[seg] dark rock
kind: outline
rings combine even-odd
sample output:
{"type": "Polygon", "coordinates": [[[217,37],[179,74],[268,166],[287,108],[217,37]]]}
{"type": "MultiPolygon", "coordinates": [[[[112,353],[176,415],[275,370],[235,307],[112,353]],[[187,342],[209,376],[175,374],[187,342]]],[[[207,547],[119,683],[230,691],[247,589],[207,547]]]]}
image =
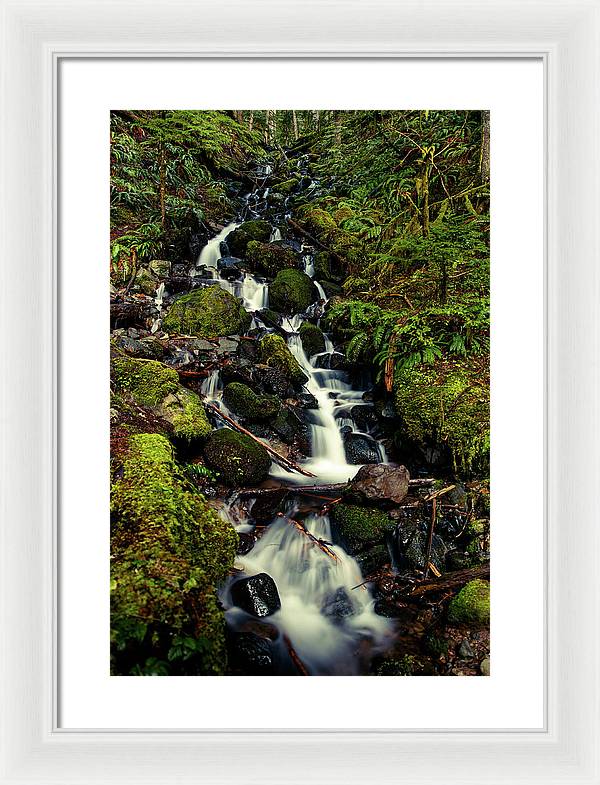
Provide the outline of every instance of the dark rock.
{"type": "Polygon", "coordinates": [[[299,405],[307,409],[318,409],[319,407],[318,402],[314,395],[307,391],[305,391],[300,393],[296,395],[299,405]]]}
{"type": "Polygon", "coordinates": [[[245,675],[274,675],[276,671],[275,662],[272,647],[268,640],[250,632],[240,632],[232,635],[229,650],[230,665],[235,670],[239,670],[245,675]]]}
{"type": "Polygon", "coordinates": [[[360,468],[351,483],[350,487],[345,495],[354,501],[366,503],[375,503],[385,505],[397,505],[401,503],[408,493],[410,476],[406,467],[392,464],[369,464],[360,468]]]}
{"type": "Polygon", "coordinates": [[[357,404],[350,409],[350,415],[357,427],[361,431],[368,432],[377,428],[378,420],[373,407],[366,404],[357,404]]]}
{"type": "MultiPolygon", "coordinates": [[[[420,524],[417,520],[410,520],[397,525],[390,539],[393,557],[394,565],[400,571],[407,569],[421,569],[425,566],[427,535],[427,523],[420,524]]],[[[442,538],[434,532],[429,559],[439,572],[444,572],[447,548],[442,538]]]]}
{"type": "Polygon", "coordinates": [[[475,655],[475,654],[467,638],[464,638],[461,642],[457,650],[457,654],[460,659],[472,659],[475,655]]]}
{"type": "Polygon", "coordinates": [[[276,328],[281,326],[283,318],[279,313],[270,309],[263,309],[258,312],[259,317],[267,327],[276,328]]]}
{"type": "Polygon", "coordinates": [[[260,382],[263,390],[268,393],[276,395],[281,398],[290,397],[293,393],[293,389],[287,376],[283,371],[278,368],[261,365],[255,368],[253,378],[260,382]]]}
{"type": "Polygon", "coordinates": [[[385,565],[390,563],[390,558],[388,550],[385,545],[376,545],[367,550],[356,555],[355,558],[361,570],[363,577],[366,577],[376,572],[385,565]]]}
{"type": "Polygon", "coordinates": [[[231,359],[222,366],[221,371],[221,378],[224,385],[231,383],[241,383],[249,386],[253,386],[253,364],[248,360],[236,358],[231,359]]]}
{"type": "Polygon", "coordinates": [[[325,598],[321,608],[321,613],[335,622],[339,622],[348,617],[354,615],[355,609],[352,599],[344,587],[340,587],[332,594],[325,598]]]}
{"type": "Polygon", "coordinates": [[[231,586],[231,599],[234,604],[253,616],[262,617],[271,615],[281,609],[281,603],[275,582],[272,577],[265,573],[260,573],[256,575],[238,580],[231,586]]]}
{"type": "Polygon", "coordinates": [[[245,532],[238,534],[239,539],[237,551],[238,555],[245,555],[251,551],[255,544],[255,538],[252,534],[245,532]]]}
{"type": "Polygon", "coordinates": [[[235,257],[227,256],[222,258],[217,262],[217,266],[223,278],[230,280],[235,280],[240,278],[243,272],[243,268],[244,264],[243,261],[235,257]]]}
{"type": "Polygon", "coordinates": [[[250,510],[250,514],[253,520],[262,525],[266,525],[270,524],[278,512],[283,511],[283,506],[288,495],[287,489],[280,489],[282,490],[256,498],[250,510]]]}
{"type": "Polygon", "coordinates": [[[344,355],[338,352],[332,352],[330,356],[330,362],[329,366],[331,370],[344,371],[348,371],[350,368],[350,364],[344,355]]]}
{"type": "Polygon", "coordinates": [[[350,433],[345,435],[344,440],[344,446],[347,462],[353,464],[377,464],[381,459],[381,455],[379,447],[376,441],[371,437],[365,434],[355,433],[350,433]]]}

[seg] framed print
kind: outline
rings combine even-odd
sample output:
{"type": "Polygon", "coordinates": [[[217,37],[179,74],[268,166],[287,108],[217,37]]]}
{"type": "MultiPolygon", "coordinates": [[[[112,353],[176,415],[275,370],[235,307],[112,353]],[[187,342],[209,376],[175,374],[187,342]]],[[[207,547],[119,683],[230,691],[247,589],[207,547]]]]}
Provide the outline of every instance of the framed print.
{"type": "Polygon", "coordinates": [[[429,7],[346,4],[201,4],[3,4],[3,315],[5,340],[3,488],[3,782],[280,781],[351,782],[391,776],[400,781],[597,782],[597,582],[593,492],[597,468],[596,212],[598,208],[597,9],[588,2],[508,4],[500,1],[478,9],[454,0],[429,7]]]}

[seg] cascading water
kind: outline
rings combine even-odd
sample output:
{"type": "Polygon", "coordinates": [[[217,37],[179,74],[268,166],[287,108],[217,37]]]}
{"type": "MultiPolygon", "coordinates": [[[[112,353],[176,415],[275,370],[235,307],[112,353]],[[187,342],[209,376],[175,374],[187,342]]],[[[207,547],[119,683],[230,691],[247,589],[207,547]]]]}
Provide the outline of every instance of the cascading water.
{"type": "MultiPolygon", "coordinates": [[[[313,513],[301,517],[295,505],[284,515],[277,515],[247,555],[238,557],[237,566],[247,577],[265,572],[275,580],[282,607],[268,618],[281,634],[276,642],[285,660],[285,647],[291,645],[311,675],[350,675],[364,671],[367,661],[383,644],[390,632],[390,622],[374,613],[373,602],[356,561],[338,545],[319,546],[316,542],[331,543],[332,534],[328,515],[313,513]],[[303,524],[293,518],[298,514],[303,524]]],[[[303,484],[345,482],[356,474],[360,465],[348,463],[342,431],[343,426],[356,430],[349,410],[363,398],[363,391],[353,389],[346,373],[324,367],[323,356],[334,354],[334,346],[327,336],[325,353],[312,358],[306,356],[299,334],[305,316],[297,314],[282,321],[289,347],[308,377],[305,387],[316,399],[317,407],[307,413],[311,420],[311,455],[302,465],[315,476],[310,478],[290,473],[273,462],[270,476],[293,487],[303,484]]],[[[227,279],[219,272],[219,261],[225,254],[227,236],[240,225],[233,221],[206,245],[198,258],[197,267],[208,271],[213,281],[240,299],[247,310],[253,314],[268,306],[268,283],[246,272],[236,280],[227,279]]],[[[232,416],[223,403],[220,371],[215,371],[201,384],[204,398],[232,416]]],[[[232,605],[229,588],[239,575],[228,582],[221,593],[229,624],[235,629],[250,619],[246,612],[232,605]]],[[[242,515],[237,507],[222,510],[240,532],[251,530],[252,511],[242,515]]],[[[305,272],[314,278],[314,256],[310,248],[301,247],[305,272]]],[[[320,282],[314,281],[321,300],[321,313],[327,298],[320,282]]],[[[271,234],[271,241],[282,239],[278,229],[271,234]]],[[[252,327],[265,326],[254,317],[252,327]]],[[[385,453],[380,445],[380,459],[385,462],[385,453]]],[[[259,199],[255,198],[256,209],[260,210],[259,199]]],[[[262,199],[269,193],[265,188],[262,199]]]]}

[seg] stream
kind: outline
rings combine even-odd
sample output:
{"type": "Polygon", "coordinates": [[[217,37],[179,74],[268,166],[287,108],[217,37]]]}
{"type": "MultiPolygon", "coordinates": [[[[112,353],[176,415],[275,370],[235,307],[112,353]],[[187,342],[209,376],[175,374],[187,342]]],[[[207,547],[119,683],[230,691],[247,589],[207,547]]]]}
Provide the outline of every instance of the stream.
{"type": "MultiPolygon", "coordinates": [[[[277,651],[278,673],[285,675],[297,673],[290,659],[299,658],[308,675],[353,675],[365,672],[372,657],[384,648],[391,634],[391,621],[374,613],[372,597],[357,563],[340,545],[333,544],[329,516],[302,496],[301,484],[339,483],[351,479],[361,466],[347,462],[343,433],[361,433],[352,419],[351,410],[357,403],[364,404],[364,390],[354,387],[346,372],[329,368],[335,347],[327,335],[325,352],[307,358],[298,332],[306,317],[303,313],[285,318],[282,325],[289,348],[308,377],[305,388],[316,400],[316,407],[309,410],[311,455],[299,463],[315,477],[291,473],[273,461],[270,471],[271,478],[292,488],[286,506],[265,529],[250,552],[237,558],[235,574],[222,589],[221,598],[229,627],[233,631],[247,629],[254,618],[233,603],[230,586],[241,578],[266,573],[275,581],[282,607],[265,620],[274,627],[271,645],[277,651]],[[321,550],[297,525],[298,519],[313,537],[329,545],[321,550]]],[[[238,298],[253,317],[251,328],[270,331],[257,312],[268,306],[268,282],[245,271],[236,281],[223,276],[219,270],[219,260],[228,256],[227,237],[247,217],[263,216],[267,209],[268,188],[247,194],[240,219],[225,226],[200,252],[194,274],[220,286],[238,298]]],[[[220,371],[214,371],[202,384],[202,395],[231,418],[237,419],[223,401],[220,371]]],[[[253,499],[242,508],[226,504],[220,513],[229,518],[239,532],[253,532],[252,509],[253,499]]],[[[304,271],[314,280],[314,249],[300,246],[304,271]]],[[[379,463],[387,462],[384,446],[365,433],[379,454],[379,463]]],[[[327,301],[323,287],[315,280],[321,299],[317,305],[321,314],[327,301]]],[[[282,232],[275,228],[270,241],[280,240],[282,232]]]]}

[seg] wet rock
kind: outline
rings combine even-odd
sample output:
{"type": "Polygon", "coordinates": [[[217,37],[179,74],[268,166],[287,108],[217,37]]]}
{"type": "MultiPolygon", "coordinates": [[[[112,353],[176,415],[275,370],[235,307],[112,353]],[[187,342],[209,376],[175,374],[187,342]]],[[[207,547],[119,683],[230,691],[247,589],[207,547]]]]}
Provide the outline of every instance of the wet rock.
{"type": "Polygon", "coordinates": [[[300,387],[308,381],[308,377],[304,372],[296,359],[281,336],[273,334],[269,334],[264,336],[260,341],[259,347],[262,361],[269,366],[278,370],[283,373],[288,380],[294,385],[300,387]]]}
{"type": "Polygon", "coordinates": [[[231,280],[235,280],[240,278],[243,272],[244,262],[236,257],[226,256],[218,260],[217,267],[224,279],[231,280]]]}
{"type": "Polygon", "coordinates": [[[350,409],[350,415],[359,430],[366,432],[376,429],[378,425],[378,420],[373,407],[366,404],[357,404],[350,409]]]}
{"type": "Polygon", "coordinates": [[[247,244],[245,257],[249,266],[253,271],[272,276],[281,270],[298,267],[300,259],[293,249],[280,243],[276,242],[271,243],[252,240],[247,244]]]}
{"type": "Polygon", "coordinates": [[[339,587],[333,594],[325,598],[321,608],[321,613],[335,622],[339,622],[348,617],[354,615],[355,609],[353,602],[347,590],[343,587],[339,587]]]}
{"type": "Polygon", "coordinates": [[[115,339],[115,344],[130,356],[145,359],[161,359],[165,351],[161,343],[158,339],[151,337],[136,340],[136,339],[126,336],[115,339]]]}
{"type": "Polygon", "coordinates": [[[276,670],[272,647],[269,641],[251,632],[241,632],[232,634],[229,649],[229,658],[232,669],[241,671],[245,675],[263,676],[275,674],[276,670]]]}
{"type": "Polygon", "coordinates": [[[247,385],[237,382],[231,382],[226,385],[223,392],[223,399],[228,408],[238,415],[250,421],[256,422],[276,418],[281,406],[279,399],[275,396],[258,395],[247,385]]]}
{"type": "MultiPolygon", "coordinates": [[[[426,557],[427,533],[426,525],[420,525],[416,522],[397,525],[391,538],[392,553],[395,567],[401,571],[408,569],[412,570],[424,568],[426,557]]],[[[429,556],[429,560],[441,574],[444,570],[447,547],[442,538],[434,532],[429,556]]]]}
{"type": "Polygon", "coordinates": [[[308,426],[294,409],[289,406],[282,406],[276,417],[270,422],[270,426],[286,444],[291,445],[296,444],[302,452],[307,453],[310,447],[310,430],[308,426]]]}
{"type": "Polygon", "coordinates": [[[227,236],[227,246],[232,255],[238,257],[244,257],[248,243],[253,240],[264,242],[268,242],[270,238],[272,229],[271,225],[267,221],[259,220],[251,220],[243,223],[236,229],[227,236]]]}
{"type": "Polygon", "coordinates": [[[132,288],[135,290],[140,291],[147,295],[152,295],[155,293],[158,286],[158,279],[146,268],[142,267],[137,271],[132,288]]]}
{"type": "Polygon", "coordinates": [[[280,634],[278,629],[274,624],[264,621],[248,620],[239,627],[239,632],[249,632],[265,640],[276,641],[280,634]]]}
{"type": "Polygon", "coordinates": [[[238,541],[237,555],[245,555],[251,551],[255,544],[255,537],[251,534],[246,532],[238,533],[239,543],[238,541]]]}
{"type": "Polygon", "coordinates": [[[325,348],[325,340],[324,335],[320,328],[310,322],[307,321],[302,323],[299,330],[299,334],[305,354],[310,358],[314,355],[324,352],[325,348]]]}
{"type": "Polygon", "coordinates": [[[406,467],[392,464],[369,464],[361,467],[353,479],[349,488],[345,495],[350,499],[359,503],[373,503],[390,506],[400,504],[408,493],[410,476],[406,467]]]}
{"type": "Polygon", "coordinates": [[[267,327],[276,328],[280,327],[283,319],[281,315],[275,311],[270,309],[263,309],[258,312],[259,317],[267,327]]]}
{"type": "Polygon", "coordinates": [[[348,371],[350,368],[350,364],[344,355],[338,352],[332,352],[330,356],[330,362],[329,366],[331,370],[340,371],[348,371]]]}
{"type": "Polygon", "coordinates": [[[457,654],[459,658],[464,659],[472,659],[475,655],[473,650],[467,638],[464,638],[461,642],[457,649],[457,654]]]}
{"type": "Polygon", "coordinates": [[[319,299],[318,291],[313,281],[309,276],[297,269],[286,269],[278,272],[274,280],[269,287],[269,302],[274,309],[282,313],[289,314],[302,313],[313,303],[319,299]]]}
{"type": "Polygon", "coordinates": [[[266,573],[259,574],[238,580],[231,586],[231,597],[233,604],[250,614],[260,618],[271,615],[281,609],[281,603],[275,582],[271,576],[266,573]]]}
{"type": "Polygon", "coordinates": [[[254,369],[253,378],[258,386],[258,383],[264,391],[275,395],[281,398],[285,398],[293,394],[293,388],[288,377],[284,371],[274,367],[270,367],[266,365],[259,365],[254,369]]]}
{"type": "Polygon", "coordinates": [[[351,464],[377,464],[381,459],[381,455],[379,447],[376,441],[371,437],[365,434],[355,433],[349,433],[344,436],[344,447],[347,461],[351,464]]]}
{"type": "Polygon", "coordinates": [[[218,340],[215,350],[218,355],[226,355],[235,354],[238,349],[238,340],[234,338],[221,336],[218,340]]]}
{"type": "Polygon", "coordinates": [[[200,337],[223,336],[243,333],[250,327],[251,318],[239,300],[218,286],[212,286],[195,290],[178,298],[170,307],[163,319],[163,329],[170,333],[194,335],[200,337]]]}
{"type": "Polygon", "coordinates": [[[151,261],[148,266],[151,273],[160,279],[166,279],[169,277],[171,270],[171,263],[167,260],[160,260],[156,259],[151,261]]]}
{"type": "Polygon", "coordinates": [[[250,361],[236,357],[230,360],[221,367],[221,377],[222,381],[226,386],[230,383],[240,383],[249,386],[253,386],[253,365],[250,361]]]}
{"type": "Polygon", "coordinates": [[[342,503],[337,503],[330,508],[330,518],[335,539],[352,555],[364,551],[373,544],[382,544],[387,533],[393,529],[393,525],[388,515],[381,510],[342,503]]]}
{"type": "Polygon", "coordinates": [[[261,497],[256,498],[250,510],[250,514],[253,520],[262,525],[269,525],[273,520],[279,511],[283,511],[283,507],[288,496],[288,492],[285,488],[278,491],[261,497]]]}
{"type": "Polygon", "coordinates": [[[240,485],[257,485],[267,476],[271,462],[269,455],[264,447],[249,437],[228,428],[222,428],[209,434],[204,449],[204,456],[208,464],[219,472],[222,481],[231,486],[240,485]]]}
{"type": "Polygon", "coordinates": [[[300,406],[307,409],[318,409],[319,405],[316,397],[309,392],[305,391],[300,393],[296,396],[300,406]]]}
{"type": "Polygon", "coordinates": [[[383,545],[376,545],[367,550],[356,555],[355,558],[361,570],[363,577],[366,577],[376,572],[386,565],[390,563],[390,558],[387,546],[383,545]]]}

